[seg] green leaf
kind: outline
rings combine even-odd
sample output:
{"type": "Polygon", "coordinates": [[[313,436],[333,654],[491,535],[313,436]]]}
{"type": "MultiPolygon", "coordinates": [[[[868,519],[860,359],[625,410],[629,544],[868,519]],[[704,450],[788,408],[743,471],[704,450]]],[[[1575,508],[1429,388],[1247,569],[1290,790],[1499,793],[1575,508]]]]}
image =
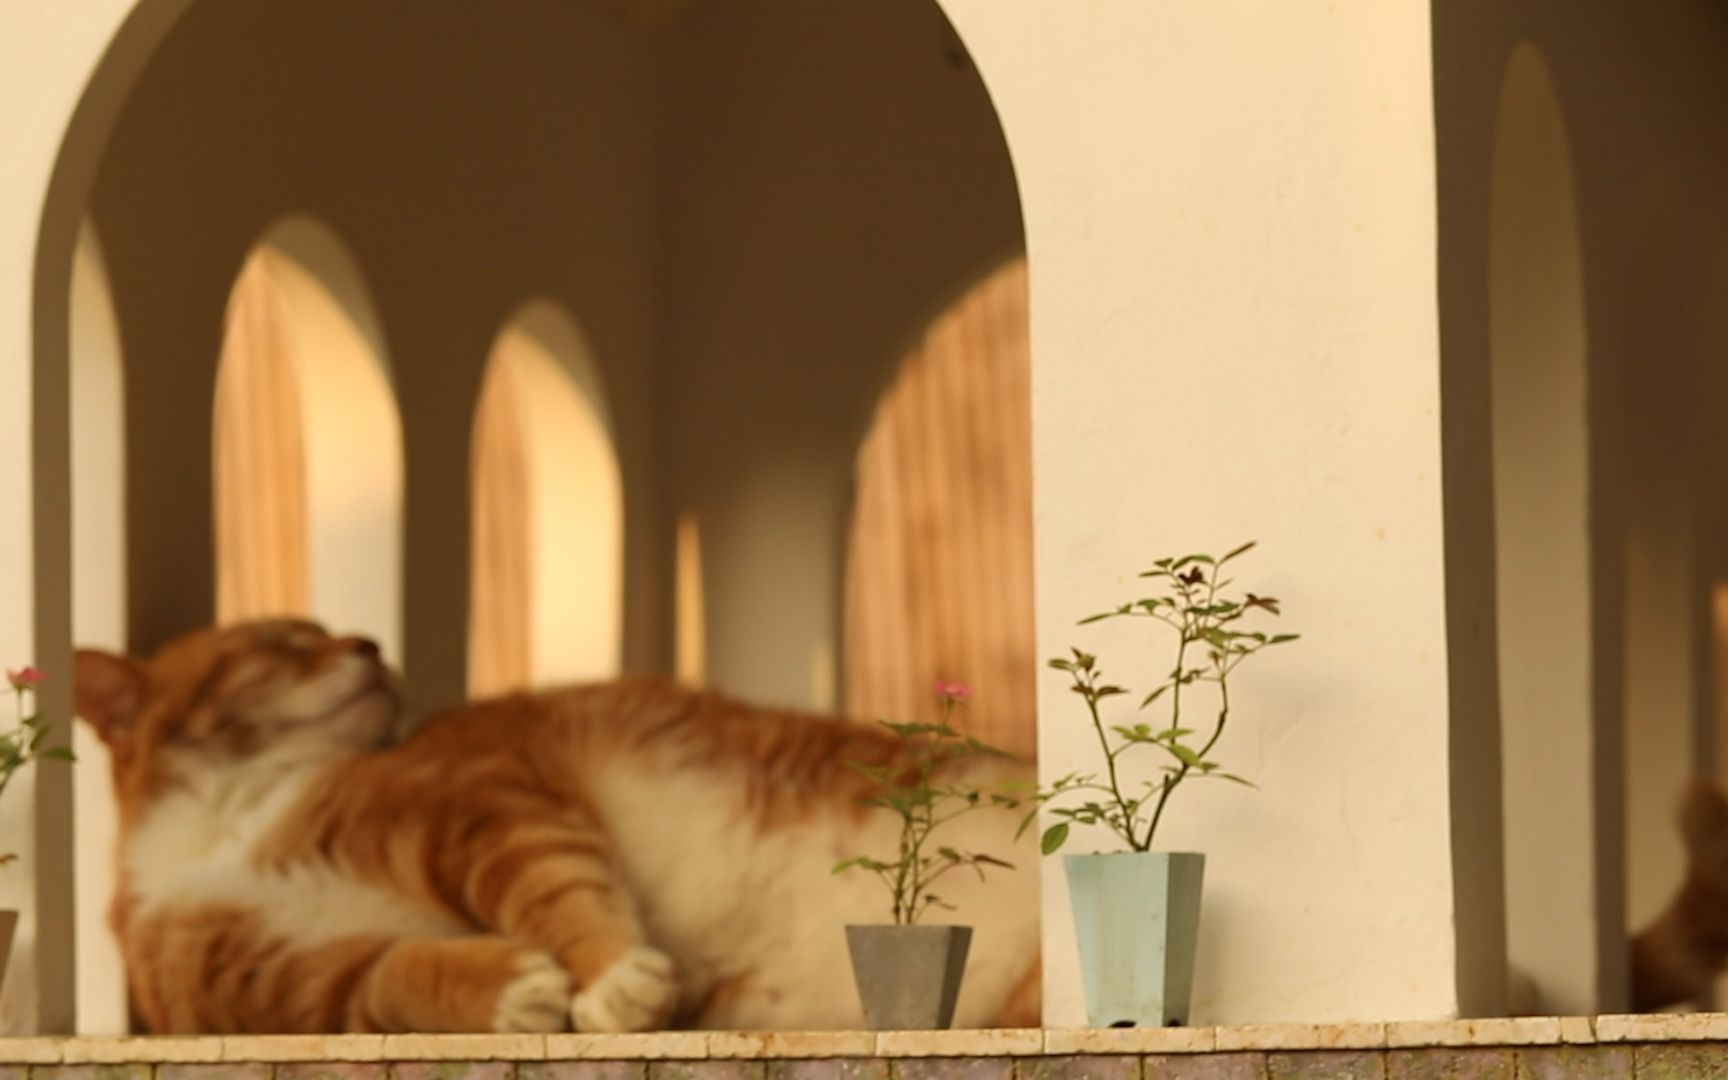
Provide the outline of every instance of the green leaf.
{"type": "Polygon", "coordinates": [[[1139,707],[1143,709],[1147,707],[1169,690],[1170,685],[1168,683],[1157,688],[1147,695],[1141,702],[1139,707]]]}
{"type": "Polygon", "coordinates": [[[1195,751],[1180,743],[1172,741],[1167,744],[1170,752],[1186,765],[1190,767],[1198,767],[1202,765],[1202,761],[1200,757],[1195,751]]]}
{"type": "Polygon", "coordinates": [[[1069,826],[1065,821],[1051,826],[1043,833],[1040,844],[1041,852],[1045,855],[1053,854],[1064,844],[1069,834],[1069,826]]]}
{"type": "Polygon", "coordinates": [[[1234,549],[1218,559],[1218,563],[1222,565],[1251,550],[1257,545],[1257,541],[1249,541],[1234,549]]]}

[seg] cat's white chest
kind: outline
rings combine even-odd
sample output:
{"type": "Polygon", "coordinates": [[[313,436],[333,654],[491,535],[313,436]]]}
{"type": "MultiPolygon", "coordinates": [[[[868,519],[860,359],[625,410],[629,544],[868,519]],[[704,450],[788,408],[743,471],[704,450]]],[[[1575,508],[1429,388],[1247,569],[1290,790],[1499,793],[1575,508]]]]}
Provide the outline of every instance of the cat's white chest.
{"type": "Polygon", "coordinates": [[[305,862],[281,870],[261,871],[256,857],[260,845],[302,801],[320,769],[275,769],[211,778],[190,775],[183,786],[161,797],[125,839],[121,859],[137,917],[207,907],[236,908],[255,913],[266,930],[307,945],[361,935],[443,935],[462,928],[446,916],[359,881],[339,867],[326,862],[305,862]]]}

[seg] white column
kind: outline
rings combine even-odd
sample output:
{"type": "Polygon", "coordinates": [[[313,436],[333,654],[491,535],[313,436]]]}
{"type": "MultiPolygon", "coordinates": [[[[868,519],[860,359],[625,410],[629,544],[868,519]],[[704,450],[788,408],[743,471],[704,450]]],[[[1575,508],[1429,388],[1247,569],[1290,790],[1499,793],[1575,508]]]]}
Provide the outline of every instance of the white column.
{"type": "MultiPolygon", "coordinates": [[[[1221,760],[1260,784],[1257,792],[1222,784],[1182,791],[1160,847],[1206,851],[1208,859],[1195,1023],[1433,1017],[1493,1010],[1504,941],[1499,923],[1499,792],[1493,708],[1451,710],[1442,521],[1433,126],[1427,5],[1093,0],[1081,18],[1068,4],[1030,0],[943,0],[999,108],[1026,206],[1031,284],[1037,609],[1041,656],[1102,637],[1074,628],[1073,619],[1133,593],[1136,574],[1160,554],[1262,541],[1239,575],[1252,588],[1284,599],[1286,627],[1305,639],[1244,672],[1221,760]]],[[[1082,1018],[1061,866],[1045,863],[1046,1021],[1069,1026],[1082,1018]]],[[[1045,671],[1040,700],[1041,769],[1046,777],[1096,766],[1089,731],[1059,673],[1045,671]]],[[[1113,679],[1157,677],[1157,664],[1119,641],[1102,652],[1113,679]]]]}
{"type": "MultiPolygon", "coordinates": [[[[154,47],[191,0],[147,0],[121,32],[135,5],[128,0],[92,0],[72,8],[42,0],[25,0],[0,7],[0,130],[7,132],[6,169],[0,172],[0,377],[10,391],[0,398],[0,468],[15,509],[13,527],[0,534],[0,656],[10,665],[33,657],[49,674],[40,705],[63,729],[70,712],[70,469],[68,439],[67,316],[75,243],[98,156],[123,94],[154,47]],[[91,80],[107,50],[102,75],[91,80]]],[[[6,829],[25,862],[8,873],[28,882],[20,956],[30,957],[39,1000],[32,1026],[48,1032],[69,1032],[74,1024],[70,769],[45,773],[35,792],[27,841],[16,829],[6,829]]],[[[28,801],[19,790],[0,811],[9,823],[28,801]]]]}

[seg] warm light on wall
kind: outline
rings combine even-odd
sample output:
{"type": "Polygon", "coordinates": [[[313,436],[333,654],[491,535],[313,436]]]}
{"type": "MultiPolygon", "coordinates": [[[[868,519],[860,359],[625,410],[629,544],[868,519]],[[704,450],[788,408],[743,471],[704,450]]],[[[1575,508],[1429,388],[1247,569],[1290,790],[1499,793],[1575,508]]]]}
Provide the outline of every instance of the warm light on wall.
{"type": "Polygon", "coordinates": [[[368,633],[400,662],[402,468],[401,433],[381,335],[357,268],[331,230],[307,218],[290,218],[273,228],[247,257],[231,293],[217,373],[213,455],[217,568],[217,615],[220,622],[276,614],[310,614],[340,631],[368,633]]]}
{"type": "Polygon", "coordinates": [[[471,693],[478,696],[535,685],[611,677],[619,671],[622,650],[623,488],[599,373],[577,324],[561,306],[540,299],[523,306],[494,342],[476,412],[472,460],[474,563],[469,641],[471,693]]]}
{"type": "Polygon", "coordinates": [[[278,614],[308,613],[304,436],[298,386],[293,371],[287,314],[276,278],[280,260],[262,248],[247,258],[231,294],[216,377],[213,452],[217,577],[217,618],[220,623],[278,614]]]}
{"type": "Polygon", "coordinates": [[[674,670],[677,681],[686,685],[701,686],[705,679],[706,658],[705,613],[700,528],[694,514],[684,514],[676,521],[674,544],[674,670]]]}
{"type": "Polygon", "coordinates": [[[884,396],[857,456],[855,505],[846,571],[843,655],[846,710],[859,718],[929,719],[931,686],[939,678],[971,684],[974,700],[958,719],[978,736],[1028,756],[1035,752],[1032,595],[1030,409],[1026,265],[1018,259],[979,284],[932,325],[884,396]]]}

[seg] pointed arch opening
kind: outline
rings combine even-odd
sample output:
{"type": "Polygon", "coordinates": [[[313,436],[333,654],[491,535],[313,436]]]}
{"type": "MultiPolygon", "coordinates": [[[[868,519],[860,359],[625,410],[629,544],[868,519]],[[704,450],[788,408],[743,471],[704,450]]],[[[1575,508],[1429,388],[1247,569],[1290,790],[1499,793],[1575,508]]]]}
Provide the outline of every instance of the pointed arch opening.
{"type": "Polygon", "coordinates": [[[591,347],[569,311],[552,300],[536,299],[519,308],[496,338],[488,359],[473,425],[473,564],[469,638],[469,692],[478,696],[551,683],[608,677],[619,673],[622,653],[624,519],[623,485],[604,389],[591,347]]]}
{"type": "Polygon", "coordinates": [[[216,546],[217,618],[224,621],[278,614],[309,615],[345,632],[360,632],[376,638],[390,656],[400,658],[402,437],[382,333],[357,264],[333,229],[309,217],[292,217],[271,228],[247,254],[230,295],[216,380],[213,458],[216,546]]]}

